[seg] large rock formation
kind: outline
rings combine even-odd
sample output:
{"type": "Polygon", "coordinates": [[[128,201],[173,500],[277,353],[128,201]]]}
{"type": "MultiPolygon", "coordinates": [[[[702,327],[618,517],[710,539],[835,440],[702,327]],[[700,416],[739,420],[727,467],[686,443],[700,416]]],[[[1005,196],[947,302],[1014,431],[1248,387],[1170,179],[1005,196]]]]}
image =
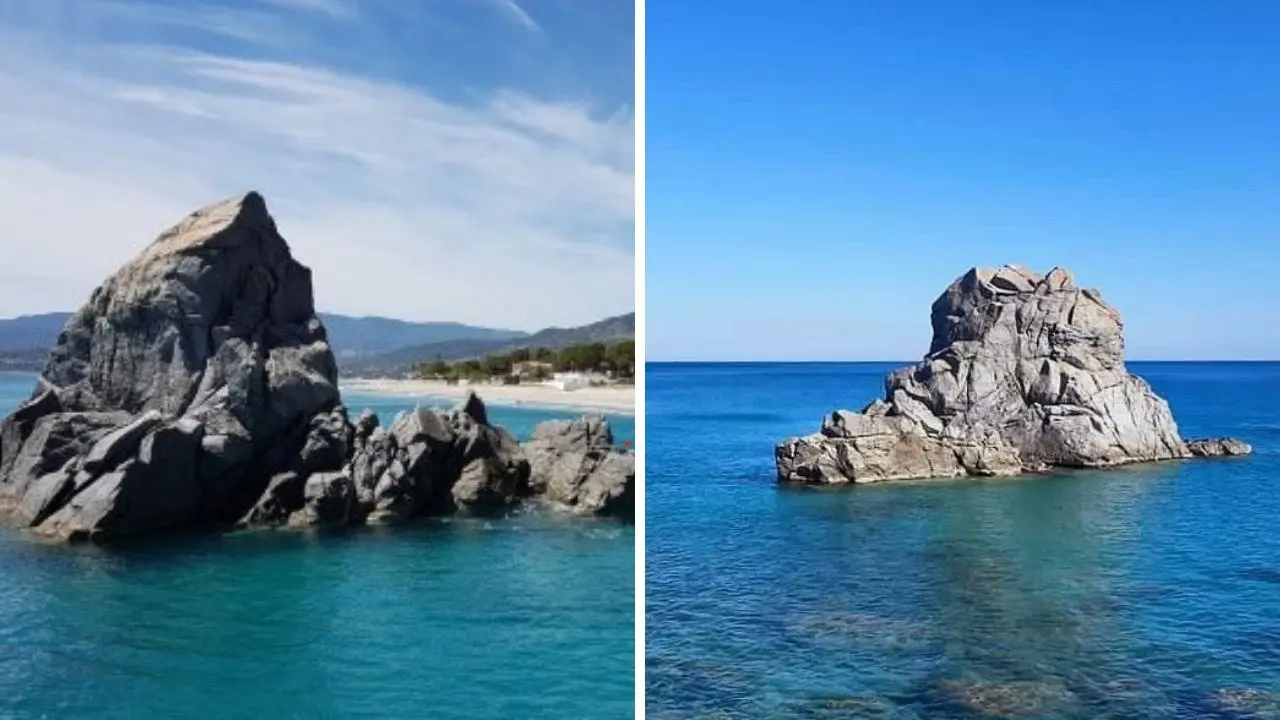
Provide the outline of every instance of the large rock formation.
{"type": "Polygon", "coordinates": [[[313,306],[310,270],[295,261],[258,194],[251,193],[199,210],[163,234],[92,293],[89,302],[70,319],[46,363],[36,395],[4,422],[0,443],[0,496],[23,523],[60,538],[103,538],[149,532],[180,525],[217,524],[234,520],[261,495],[270,477],[313,460],[302,452],[312,445],[338,445],[340,462],[343,437],[321,437],[345,417],[339,402],[334,359],[313,306]],[[336,424],[315,421],[335,417],[336,424]]]}
{"type": "Polygon", "coordinates": [[[786,440],[774,452],[780,481],[814,484],[864,483],[884,480],[1016,474],[1056,467],[1092,468],[1196,456],[1248,453],[1250,447],[1237,441],[1183,443],[1168,405],[1141,379],[1128,373],[1123,364],[1123,325],[1119,313],[1104,302],[1097,290],[1078,288],[1069,272],[1057,267],[1043,277],[1022,267],[1008,266],[998,269],[973,269],[954,282],[932,306],[933,339],[929,352],[920,364],[888,375],[885,396],[856,413],[839,409],[825,419],[818,434],[786,440]]]}
{"type": "MultiPolygon", "coordinates": [[[[483,402],[473,394],[452,413],[406,412],[385,430],[368,411],[352,424],[340,401],[335,360],[313,306],[310,270],[295,261],[258,193],[251,193],[201,209],[162,235],[97,289],[61,334],[31,398],[0,425],[0,513],[37,532],[69,540],[104,540],[177,528],[281,525],[331,527],[457,511],[490,512],[508,507],[530,494],[530,464],[516,439],[489,423],[483,402]]],[[[625,515],[613,491],[583,481],[574,502],[625,515]]],[[[610,470],[585,472],[590,478],[622,471],[603,460],[610,470]]]]}

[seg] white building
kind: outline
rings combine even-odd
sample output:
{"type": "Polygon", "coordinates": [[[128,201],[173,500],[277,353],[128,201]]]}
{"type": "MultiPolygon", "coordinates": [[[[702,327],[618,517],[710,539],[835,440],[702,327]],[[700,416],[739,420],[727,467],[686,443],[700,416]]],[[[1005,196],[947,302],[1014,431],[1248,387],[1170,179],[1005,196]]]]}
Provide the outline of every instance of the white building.
{"type": "Polygon", "coordinates": [[[555,373],[552,378],[547,384],[561,390],[570,391],[590,386],[590,380],[586,375],[574,372],[567,372],[565,373],[555,373]]]}

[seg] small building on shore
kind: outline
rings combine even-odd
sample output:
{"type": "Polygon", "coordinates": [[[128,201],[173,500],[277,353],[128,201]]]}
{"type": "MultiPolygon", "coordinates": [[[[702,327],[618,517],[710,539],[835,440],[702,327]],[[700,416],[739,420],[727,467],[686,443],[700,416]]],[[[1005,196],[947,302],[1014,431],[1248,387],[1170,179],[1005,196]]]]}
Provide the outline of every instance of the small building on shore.
{"type": "Polygon", "coordinates": [[[514,363],[513,362],[511,374],[522,379],[528,378],[535,379],[548,378],[553,376],[554,367],[552,363],[539,361],[523,361],[514,363]]]}
{"type": "Polygon", "coordinates": [[[568,391],[583,388],[590,386],[590,378],[585,374],[574,372],[566,372],[562,373],[555,373],[547,384],[558,389],[568,391]]]}

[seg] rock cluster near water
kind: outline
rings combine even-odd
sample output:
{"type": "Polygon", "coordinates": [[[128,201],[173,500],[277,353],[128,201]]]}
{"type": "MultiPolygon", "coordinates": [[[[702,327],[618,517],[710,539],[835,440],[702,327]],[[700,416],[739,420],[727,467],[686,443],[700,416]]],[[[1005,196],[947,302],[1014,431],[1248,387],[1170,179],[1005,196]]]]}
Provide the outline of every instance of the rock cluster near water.
{"type": "Polygon", "coordinates": [[[13,522],[57,538],[103,540],[176,529],[249,525],[339,526],[458,511],[485,512],[506,508],[546,487],[548,500],[583,513],[627,515],[634,481],[633,456],[614,449],[603,418],[584,418],[568,425],[594,428],[590,445],[582,449],[577,435],[539,428],[528,453],[506,431],[489,423],[483,403],[473,395],[454,412],[419,411],[403,414],[385,430],[369,412],[351,422],[338,394],[336,362],[314,308],[310,270],[294,260],[259,194],[251,193],[198,210],[161,236],[94,291],[88,303],[70,320],[49,357],[33,396],[0,425],[0,511],[13,522]],[[580,451],[584,460],[570,481],[540,465],[546,457],[564,458],[580,451]],[[558,479],[532,485],[532,476],[558,479]]]}
{"type": "Polygon", "coordinates": [[[1093,468],[1197,456],[1236,455],[1252,452],[1248,444],[1232,439],[1183,442],[1168,406],[1142,379],[1128,373],[1123,362],[1123,325],[1119,312],[1107,305],[1096,290],[1078,288],[1069,272],[1059,267],[1043,276],[1016,265],[995,269],[973,269],[951,284],[932,306],[933,343],[923,362],[888,375],[885,395],[858,412],[836,410],[824,420],[819,434],[785,440],[774,451],[779,481],[810,484],[868,483],[883,480],[1011,475],[1057,467],[1093,468]]]}
{"type": "Polygon", "coordinates": [[[614,448],[608,423],[600,416],[587,416],[569,421],[547,421],[534,427],[534,440],[522,447],[505,429],[489,423],[485,406],[474,393],[450,413],[424,409],[401,413],[385,428],[376,416],[367,410],[347,429],[348,447],[342,469],[305,474],[291,470],[271,478],[266,491],[241,522],[250,526],[315,526],[330,527],[366,524],[395,524],[417,517],[463,512],[482,514],[501,512],[528,498],[539,498],[576,513],[631,518],[634,505],[634,455],[614,448]],[[547,457],[568,458],[580,452],[579,461],[567,484],[590,489],[577,493],[561,490],[555,482],[533,482],[547,477],[543,462],[547,457]],[[548,445],[547,436],[559,438],[564,427],[591,428],[605,440],[580,451],[575,434],[548,445]],[[626,468],[613,474],[600,468],[626,468]]]}
{"type": "Polygon", "coordinates": [[[634,506],[635,458],[631,453],[617,452],[611,430],[607,423],[600,416],[587,416],[576,420],[548,421],[535,426],[531,439],[525,446],[529,460],[531,489],[553,502],[581,513],[605,514],[633,519],[634,506]]]}

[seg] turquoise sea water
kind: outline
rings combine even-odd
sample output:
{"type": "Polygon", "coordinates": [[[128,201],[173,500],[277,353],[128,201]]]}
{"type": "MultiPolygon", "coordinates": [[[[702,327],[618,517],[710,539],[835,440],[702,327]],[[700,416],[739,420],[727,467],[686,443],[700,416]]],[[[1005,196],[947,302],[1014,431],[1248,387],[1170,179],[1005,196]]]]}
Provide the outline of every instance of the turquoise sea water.
{"type": "MultiPolygon", "coordinates": [[[[564,518],[544,511],[526,511],[502,520],[432,520],[407,528],[365,530],[332,537],[280,531],[177,539],[118,549],[47,546],[14,531],[0,531],[0,718],[625,718],[634,716],[634,530],[619,523],[564,518]]],[[[490,417],[522,437],[535,422],[566,413],[493,406],[490,417]]],[[[0,410],[7,414],[32,388],[33,376],[0,373],[0,410]]],[[[349,408],[373,405],[386,419],[414,401],[346,395],[349,408]]],[[[610,418],[620,441],[634,440],[632,417],[610,418]]]]}
{"type": "Polygon", "coordinates": [[[1170,401],[1185,437],[1231,434],[1252,442],[1258,454],[1250,458],[1177,462],[1106,472],[1083,472],[997,481],[955,481],[828,490],[781,488],[774,483],[773,444],[785,436],[812,432],[833,406],[858,408],[883,391],[882,376],[897,364],[647,365],[646,570],[646,702],[649,718],[1178,718],[1280,718],[1280,364],[1134,364],[1130,366],[1170,401]]]}

